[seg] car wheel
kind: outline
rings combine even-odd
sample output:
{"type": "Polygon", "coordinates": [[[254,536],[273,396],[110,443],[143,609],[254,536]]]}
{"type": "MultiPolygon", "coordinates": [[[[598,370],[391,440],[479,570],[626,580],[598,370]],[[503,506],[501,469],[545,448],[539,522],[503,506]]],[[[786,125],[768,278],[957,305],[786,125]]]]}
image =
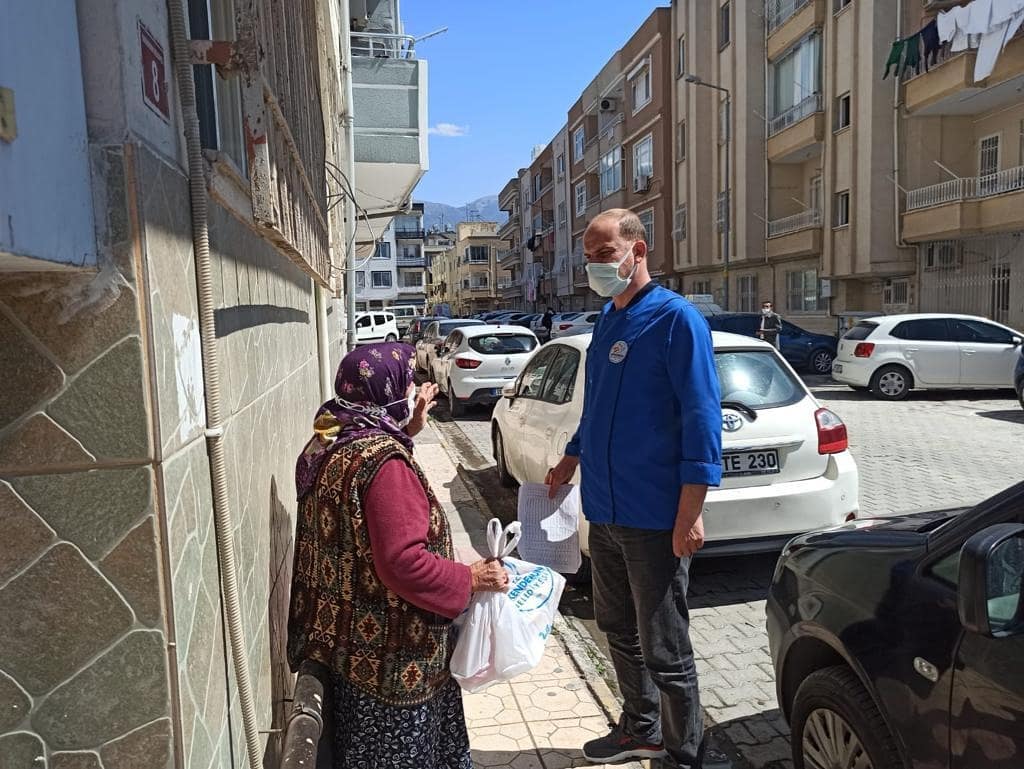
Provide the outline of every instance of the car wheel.
{"type": "Polygon", "coordinates": [[[800,686],[794,699],[790,721],[792,726],[792,752],[795,769],[904,769],[896,744],[873,700],[857,678],[848,668],[838,666],[817,671],[806,678],[800,686]]]}
{"type": "Polygon", "coordinates": [[[447,396],[449,407],[450,416],[454,419],[458,418],[464,415],[465,411],[465,406],[456,398],[450,379],[447,382],[447,396]]]}
{"type": "Polygon", "coordinates": [[[877,397],[889,400],[901,400],[907,397],[913,385],[912,377],[909,371],[902,366],[894,365],[886,365],[877,370],[872,377],[870,387],[872,393],[877,397]]]}
{"type": "Polygon", "coordinates": [[[509,473],[505,456],[503,438],[499,429],[495,426],[493,440],[493,452],[501,485],[506,488],[514,488],[516,485],[516,479],[509,473]]]}
{"type": "Polygon", "coordinates": [[[388,334],[385,341],[389,343],[393,343],[397,341],[397,336],[393,334],[388,334]]]}
{"type": "Polygon", "coordinates": [[[810,363],[809,367],[812,373],[822,375],[830,374],[834,357],[832,353],[827,349],[824,348],[813,351],[810,357],[810,363]]]}

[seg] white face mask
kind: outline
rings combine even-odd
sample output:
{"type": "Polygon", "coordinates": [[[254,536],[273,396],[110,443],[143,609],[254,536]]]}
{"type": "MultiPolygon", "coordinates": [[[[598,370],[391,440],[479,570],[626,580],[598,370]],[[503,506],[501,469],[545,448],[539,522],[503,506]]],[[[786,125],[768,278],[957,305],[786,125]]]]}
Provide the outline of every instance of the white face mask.
{"type": "Polygon", "coordinates": [[[628,276],[624,278],[619,275],[619,269],[625,261],[632,253],[632,248],[616,263],[587,263],[586,268],[590,288],[601,297],[612,298],[622,294],[629,285],[636,270],[637,264],[635,258],[633,267],[628,276]]]}
{"type": "Polygon", "coordinates": [[[772,312],[771,308],[762,308],[762,314],[766,316],[768,315],[772,312]]]}
{"type": "Polygon", "coordinates": [[[392,402],[388,404],[385,408],[402,403],[405,403],[407,407],[407,413],[405,417],[397,423],[398,427],[403,428],[407,426],[410,422],[414,413],[416,402],[416,391],[414,387],[406,399],[392,402]]]}

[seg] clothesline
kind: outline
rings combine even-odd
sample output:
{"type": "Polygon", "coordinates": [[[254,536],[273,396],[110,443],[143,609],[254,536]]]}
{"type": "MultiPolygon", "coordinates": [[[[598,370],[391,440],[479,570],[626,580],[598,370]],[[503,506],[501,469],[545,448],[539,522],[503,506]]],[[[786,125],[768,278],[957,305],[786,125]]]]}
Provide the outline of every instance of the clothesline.
{"type": "Polygon", "coordinates": [[[966,4],[941,12],[917,32],[907,37],[894,41],[885,65],[884,81],[892,70],[898,78],[911,68],[918,74],[923,62],[925,70],[936,63],[942,46],[948,43],[952,52],[977,49],[974,76],[975,83],[990,76],[1002,51],[1024,24],[1024,0],[973,0],[966,4]],[[923,45],[923,58],[920,52],[923,45]]]}

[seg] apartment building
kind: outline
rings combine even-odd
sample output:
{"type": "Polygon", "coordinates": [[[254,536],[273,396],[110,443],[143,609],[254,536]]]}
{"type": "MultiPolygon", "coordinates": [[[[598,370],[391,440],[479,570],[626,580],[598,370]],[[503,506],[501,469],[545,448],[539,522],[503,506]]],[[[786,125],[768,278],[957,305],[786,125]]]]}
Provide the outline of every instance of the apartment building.
{"type": "Polygon", "coordinates": [[[426,236],[423,223],[424,203],[414,203],[411,207],[411,212],[395,218],[396,259],[396,277],[397,291],[396,304],[424,308],[426,303],[426,269],[425,248],[426,236]]]}
{"type": "Polygon", "coordinates": [[[569,215],[570,202],[568,168],[568,126],[564,124],[550,144],[554,161],[554,184],[553,193],[554,215],[554,262],[552,272],[553,280],[551,301],[547,304],[559,311],[569,308],[574,290],[570,256],[572,245],[571,225],[569,215]]]}
{"type": "Polygon", "coordinates": [[[454,231],[439,231],[426,231],[424,241],[425,277],[425,287],[429,305],[441,302],[440,295],[443,287],[443,275],[444,265],[442,257],[447,252],[454,250],[456,234],[454,231]]]}
{"type": "MultiPolygon", "coordinates": [[[[498,205],[500,210],[505,211],[508,215],[506,222],[498,228],[497,235],[500,239],[507,241],[507,247],[500,250],[497,257],[499,269],[507,273],[508,277],[499,289],[502,304],[510,309],[524,309],[524,273],[522,233],[519,174],[508,181],[498,195],[498,205]]],[[[523,174],[523,168],[518,172],[523,174]]]]}
{"type": "Polygon", "coordinates": [[[508,248],[508,242],[497,236],[499,225],[495,222],[470,221],[457,223],[456,228],[456,244],[449,271],[454,287],[454,301],[449,300],[460,315],[470,315],[494,309],[498,302],[498,282],[508,281],[511,277],[509,272],[500,268],[497,259],[498,252],[508,248]]]}
{"type": "Polygon", "coordinates": [[[398,298],[396,249],[397,251],[396,218],[383,219],[383,231],[375,232],[370,228],[371,237],[368,242],[357,245],[356,296],[356,310],[381,309],[392,306],[398,298]]]}
{"type": "MultiPolygon", "coordinates": [[[[942,310],[984,315],[1019,329],[1024,328],[1024,81],[1024,33],[1020,32],[1005,46],[987,77],[976,79],[977,52],[972,49],[956,53],[944,47],[937,63],[924,72],[907,72],[899,86],[900,104],[898,182],[905,191],[899,224],[902,241],[913,246],[914,262],[905,277],[889,279],[883,287],[883,308],[915,307],[925,311],[942,310]]],[[[917,32],[938,12],[954,4],[933,2],[921,6],[905,3],[903,19],[894,19],[889,38],[904,38],[917,32]]]]}
{"type": "Polygon", "coordinates": [[[673,82],[670,75],[672,56],[672,9],[657,8],[619,51],[615,52],[569,110],[567,119],[569,198],[568,212],[573,292],[564,297],[573,310],[600,306],[601,300],[588,290],[582,250],[582,235],[590,219],[603,210],[628,207],[639,215],[647,230],[650,247],[650,269],[655,276],[670,275],[674,270],[671,240],[673,196],[673,129],[671,113],[673,82]]]}
{"type": "Polygon", "coordinates": [[[552,304],[555,291],[555,280],[554,271],[555,261],[554,156],[550,142],[537,150],[529,167],[530,175],[529,197],[530,203],[530,227],[526,247],[532,255],[536,293],[535,308],[552,304]]]}

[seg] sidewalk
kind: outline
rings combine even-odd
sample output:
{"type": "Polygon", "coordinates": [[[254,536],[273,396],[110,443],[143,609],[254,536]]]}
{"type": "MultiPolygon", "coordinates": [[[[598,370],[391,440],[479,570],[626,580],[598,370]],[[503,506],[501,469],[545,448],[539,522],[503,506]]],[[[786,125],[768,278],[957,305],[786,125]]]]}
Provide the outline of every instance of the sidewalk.
{"type": "MultiPolygon", "coordinates": [[[[585,760],[580,749],[585,741],[606,734],[610,723],[618,718],[618,704],[597,669],[598,655],[559,617],[548,643],[546,657],[538,668],[507,683],[497,684],[480,693],[463,695],[474,766],[490,769],[562,769],[566,767],[595,766],[585,760]]],[[[416,457],[450,519],[457,556],[466,563],[485,553],[486,504],[463,482],[432,423],[416,438],[416,457]]],[[[646,768],[647,762],[616,765],[630,769],[646,768]]]]}

